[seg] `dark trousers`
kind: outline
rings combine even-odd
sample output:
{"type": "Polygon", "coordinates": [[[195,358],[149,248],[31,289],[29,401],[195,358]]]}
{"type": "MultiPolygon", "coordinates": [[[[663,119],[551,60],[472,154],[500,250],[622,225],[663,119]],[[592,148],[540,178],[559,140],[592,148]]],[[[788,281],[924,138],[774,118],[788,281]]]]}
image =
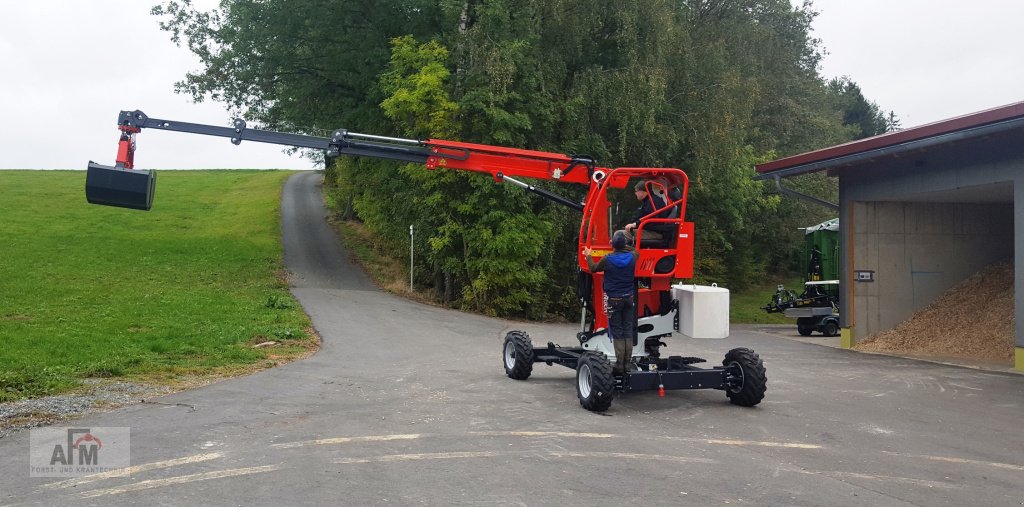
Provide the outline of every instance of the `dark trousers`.
{"type": "Polygon", "coordinates": [[[606,296],[606,303],[605,307],[608,319],[609,334],[612,338],[616,357],[614,368],[617,372],[623,372],[631,358],[636,330],[636,313],[634,301],[632,296],[616,298],[606,296]]]}

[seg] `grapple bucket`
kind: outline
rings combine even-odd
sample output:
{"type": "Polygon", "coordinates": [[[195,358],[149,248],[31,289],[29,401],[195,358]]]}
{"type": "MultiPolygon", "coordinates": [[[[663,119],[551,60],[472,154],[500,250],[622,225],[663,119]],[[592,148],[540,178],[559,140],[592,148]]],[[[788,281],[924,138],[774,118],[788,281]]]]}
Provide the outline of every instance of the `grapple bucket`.
{"type": "Polygon", "coordinates": [[[86,195],[88,203],[150,211],[152,205],[155,188],[155,170],[145,170],[127,169],[119,167],[106,166],[89,161],[86,182],[86,195]]]}

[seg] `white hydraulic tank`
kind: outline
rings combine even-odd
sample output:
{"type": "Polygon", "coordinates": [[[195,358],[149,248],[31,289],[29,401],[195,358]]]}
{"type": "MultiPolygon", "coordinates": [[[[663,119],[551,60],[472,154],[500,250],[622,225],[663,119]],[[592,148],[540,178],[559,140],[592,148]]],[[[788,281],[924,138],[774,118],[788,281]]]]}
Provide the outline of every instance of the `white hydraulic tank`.
{"type": "Polygon", "coordinates": [[[672,296],[679,302],[679,333],[691,338],[714,339],[720,339],[729,337],[729,290],[716,285],[704,286],[689,284],[672,285],[672,296]]]}

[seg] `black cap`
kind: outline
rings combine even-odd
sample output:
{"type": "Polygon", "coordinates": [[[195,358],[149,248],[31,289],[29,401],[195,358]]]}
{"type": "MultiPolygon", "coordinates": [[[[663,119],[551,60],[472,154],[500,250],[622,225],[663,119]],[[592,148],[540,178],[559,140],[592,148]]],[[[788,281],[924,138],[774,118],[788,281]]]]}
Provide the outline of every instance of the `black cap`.
{"type": "Polygon", "coordinates": [[[611,245],[614,249],[619,250],[624,249],[628,242],[627,235],[624,230],[619,230],[614,233],[611,241],[611,245]]]}

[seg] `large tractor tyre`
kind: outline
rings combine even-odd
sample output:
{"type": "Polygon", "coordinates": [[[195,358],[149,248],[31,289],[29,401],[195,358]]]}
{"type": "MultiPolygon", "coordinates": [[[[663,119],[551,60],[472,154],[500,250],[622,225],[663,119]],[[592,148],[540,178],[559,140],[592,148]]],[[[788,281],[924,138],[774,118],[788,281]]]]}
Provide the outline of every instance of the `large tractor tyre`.
{"type": "Polygon", "coordinates": [[[805,317],[797,318],[797,325],[798,331],[801,336],[810,336],[815,329],[811,319],[805,317]]]}
{"type": "Polygon", "coordinates": [[[603,412],[611,406],[614,389],[614,380],[612,366],[608,359],[604,354],[596,352],[585,352],[580,358],[577,365],[577,395],[580,403],[585,409],[596,412],[603,412]]]}
{"type": "Polygon", "coordinates": [[[748,407],[752,407],[758,404],[763,400],[767,385],[766,370],[758,354],[747,348],[737,348],[729,351],[726,355],[723,364],[729,371],[726,384],[726,393],[732,404],[748,407]]]}
{"type": "Polygon", "coordinates": [[[503,347],[503,363],[507,376],[513,379],[520,380],[526,380],[531,374],[534,361],[534,351],[528,334],[522,331],[514,330],[506,334],[503,347]]]}

